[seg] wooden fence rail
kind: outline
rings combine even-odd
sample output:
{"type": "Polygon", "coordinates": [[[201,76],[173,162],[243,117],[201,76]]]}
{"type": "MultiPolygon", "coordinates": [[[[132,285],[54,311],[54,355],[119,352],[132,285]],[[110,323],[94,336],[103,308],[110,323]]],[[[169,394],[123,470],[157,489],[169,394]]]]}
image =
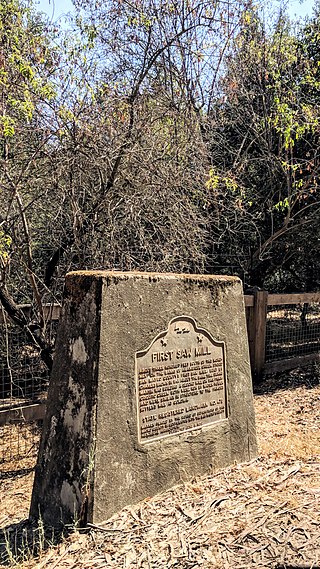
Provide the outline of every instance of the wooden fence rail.
{"type": "MultiPolygon", "coordinates": [[[[47,321],[52,321],[59,320],[61,310],[61,306],[58,304],[44,304],[43,309],[44,319],[47,321]]],[[[29,316],[31,311],[31,304],[22,304],[17,307],[26,315],[24,316],[29,316]]],[[[5,313],[0,304],[0,325],[4,323],[6,318],[5,313]]],[[[8,319],[9,321],[9,316],[8,319]]]]}
{"type": "MultiPolygon", "coordinates": [[[[314,303],[319,305],[319,341],[316,345],[320,344],[320,292],[295,294],[270,294],[266,291],[257,291],[250,295],[245,295],[244,299],[246,311],[248,337],[252,375],[254,381],[260,381],[263,373],[267,373],[289,369],[307,364],[313,361],[320,361],[320,354],[318,350],[313,353],[282,359],[271,361],[266,361],[268,306],[275,306],[280,307],[286,305],[303,305],[306,303],[314,303]]],[[[21,421],[36,421],[44,417],[45,410],[45,404],[35,402],[31,405],[23,406],[22,404],[14,406],[14,401],[12,407],[0,410],[0,426],[10,423],[15,423],[21,421]]],[[[58,320],[60,313],[60,305],[54,305],[45,307],[45,316],[48,320],[58,320]]],[[[21,308],[27,313],[31,309],[27,304],[21,308]]],[[[3,322],[3,317],[0,309],[0,326],[3,322]]]]}
{"type": "MultiPolygon", "coordinates": [[[[320,361],[320,355],[319,350],[313,353],[267,362],[266,359],[267,334],[267,315],[269,306],[276,306],[305,305],[311,303],[319,304],[319,318],[320,316],[320,292],[291,294],[270,294],[266,291],[260,290],[244,297],[246,310],[248,339],[252,374],[254,381],[260,381],[263,373],[268,373],[290,369],[307,364],[313,361],[320,361]]],[[[318,341],[320,341],[320,325],[318,341]]]]}

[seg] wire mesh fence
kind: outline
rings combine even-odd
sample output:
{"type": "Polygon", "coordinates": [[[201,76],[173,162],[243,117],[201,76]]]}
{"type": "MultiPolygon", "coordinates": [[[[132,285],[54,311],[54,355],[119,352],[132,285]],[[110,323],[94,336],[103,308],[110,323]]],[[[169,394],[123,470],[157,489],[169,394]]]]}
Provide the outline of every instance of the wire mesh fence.
{"type": "Polygon", "coordinates": [[[266,334],[266,349],[265,358],[266,362],[277,361],[285,359],[317,353],[320,351],[320,303],[304,303],[295,305],[268,306],[267,311],[266,334]]]}
{"type": "MultiPolygon", "coordinates": [[[[0,410],[15,405],[24,404],[39,401],[46,397],[49,379],[49,374],[47,368],[41,359],[39,350],[31,341],[26,331],[14,324],[2,313],[2,317],[0,321],[0,410]]],[[[48,319],[45,332],[47,341],[53,343],[55,337],[58,322],[56,314],[55,317],[48,319]]]]}
{"type": "Polygon", "coordinates": [[[0,477],[9,473],[24,470],[28,470],[34,468],[36,461],[41,431],[41,423],[33,421],[14,424],[10,424],[0,427],[0,477]]]}
{"type": "Polygon", "coordinates": [[[11,325],[2,325],[0,335],[0,408],[22,403],[37,401],[44,396],[47,390],[49,377],[47,368],[41,360],[39,352],[30,342],[25,331],[11,325]]]}
{"type": "MultiPolygon", "coordinates": [[[[19,463],[19,469],[34,466],[38,446],[41,420],[30,420],[28,411],[36,404],[42,403],[46,400],[49,381],[49,373],[39,354],[39,349],[32,343],[26,330],[17,326],[10,321],[2,310],[0,314],[0,463],[0,473],[16,468],[19,463]]],[[[58,310],[52,315],[52,309],[47,308],[46,315],[46,323],[45,332],[47,341],[53,343],[56,333],[58,322],[58,310]]]]}
{"type": "MultiPolygon", "coordinates": [[[[25,330],[17,327],[0,312],[0,474],[15,469],[31,468],[35,463],[44,408],[38,413],[27,413],[31,406],[40,407],[46,398],[49,381],[49,374],[40,357],[39,352],[31,342],[25,330]],[[1,415],[8,417],[1,422],[1,415]]],[[[262,367],[272,366],[274,371],[281,362],[301,356],[320,353],[320,294],[315,292],[316,302],[295,302],[295,304],[279,304],[284,296],[288,303],[291,297],[308,297],[308,295],[283,295],[280,300],[277,295],[271,295],[270,306],[267,292],[264,301],[257,314],[254,296],[245,296],[247,309],[253,316],[248,327],[252,369],[256,366],[255,356],[261,359],[262,367]],[[262,341],[257,330],[263,335],[262,341]],[[260,356],[256,347],[260,347],[260,356]]],[[[59,316],[59,306],[54,312],[51,307],[47,312],[46,334],[48,339],[53,342],[56,333],[59,316]]]]}

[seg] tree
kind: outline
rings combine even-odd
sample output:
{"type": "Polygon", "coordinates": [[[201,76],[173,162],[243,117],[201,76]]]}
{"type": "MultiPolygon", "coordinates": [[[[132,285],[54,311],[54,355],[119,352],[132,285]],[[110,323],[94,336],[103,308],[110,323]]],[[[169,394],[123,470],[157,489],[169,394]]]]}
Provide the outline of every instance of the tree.
{"type": "Polygon", "coordinates": [[[1,221],[1,304],[17,324],[27,328],[30,338],[39,348],[50,367],[50,348],[45,341],[44,303],[61,297],[60,274],[71,268],[111,268],[203,272],[208,237],[208,220],[211,191],[205,184],[209,169],[208,151],[203,136],[205,116],[213,102],[217,77],[231,37],[239,23],[240,3],[185,2],[147,1],[134,3],[110,1],[102,4],[83,1],[77,5],[86,9],[85,15],[76,20],[74,37],[67,38],[61,33],[54,37],[61,47],[53,47],[54,32],[45,25],[27,4],[13,0],[2,14],[4,22],[9,15],[9,32],[3,32],[6,61],[11,62],[3,86],[3,100],[13,97],[11,106],[3,111],[3,176],[1,187],[4,206],[1,221]],[[32,301],[31,325],[18,308],[17,301],[32,301]]]}
{"type": "Polygon", "coordinates": [[[239,23],[239,12],[242,7],[238,2],[225,8],[223,3],[147,1],[134,3],[120,2],[97,3],[84,0],[75,4],[80,14],[76,22],[88,48],[85,59],[99,62],[89,74],[79,70],[81,78],[85,77],[89,95],[85,102],[66,108],[70,117],[62,152],[67,157],[66,145],[72,150],[72,179],[77,188],[72,190],[78,213],[76,236],[73,227],[65,240],[52,255],[51,269],[64,252],[79,241],[83,251],[86,235],[90,235],[85,264],[90,266],[89,256],[96,265],[159,270],[176,270],[203,271],[207,238],[209,191],[205,184],[209,168],[208,156],[202,133],[205,111],[212,105],[217,75],[231,36],[239,23]],[[71,133],[78,138],[69,143],[71,133]],[[84,185],[86,197],[85,204],[82,199],[84,185]]]}
{"type": "MultiPolygon", "coordinates": [[[[34,266],[33,251],[34,245],[33,240],[37,222],[35,216],[34,203],[43,189],[38,181],[48,174],[43,155],[44,149],[50,137],[40,119],[41,112],[54,96],[54,90],[49,78],[56,65],[55,52],[49,49],[45,33],[44,25],[39,18],[33,13],[29,2],[22,3],[17,0],[0,1],[0,130],[1,162],[0,187],[1,197],[0,232],[0,300],[4,308],[17,324],[25,326],[30,338],[41,349],[44,360],[50,366],[51,360],[48,348],[42,334],[36,338],[24,315],[18,308],[12,297],[18,284],[16,279],[11,280],[11,292],[7,286],[11,276],[17,274],[15,263],[19,263],[20,267],[27,277],[27,287],[31,292],[40,317],[39,329],[44,329],[44,322],[42,306],[42,296],[34,266]]],[[[26,289],[25,284],[20,290],[26,289]]]]}
{"type": "Polygon", "coordinates": [[[221,246],[236,251],[252,285],[283,286],[276,281],[287,281],[287,287],[315,287],[319,285],[319,274],[307,279],[306,273],[310,273],[319,244],[319,168],[318,147],[319,125],[318,78],[318,59],[310,54],[309,42],[313,37],[313,45],[318,32],[316,20],[298,35],[294,35],[286,18],[281,14],[273,30],[269,34],[261,18],[254,10],[246,14],[243,28],[236,39],[234,52],[228,62],[227,71],[221,82],[222,95],[212,118],[212,135],[210,140],[213,165],[209,184],[212,189],[220,192],[223,207],[228,210],[225,198],[226,173],[233,182],[232,193],[237,202],[236,207],[231,207],[231,216],[225,216],[226,236],[221,246]]]}

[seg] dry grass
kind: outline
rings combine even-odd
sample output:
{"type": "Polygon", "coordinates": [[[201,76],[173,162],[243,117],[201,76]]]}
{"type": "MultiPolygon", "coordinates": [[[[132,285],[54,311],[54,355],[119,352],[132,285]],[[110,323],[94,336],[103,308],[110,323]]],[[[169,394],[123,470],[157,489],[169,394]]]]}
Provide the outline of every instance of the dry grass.
{"type": "MultiPolygon", "coordinates": [[[[126,508],[98,528],[93,526],[85,533],[73,533],[59,545],[44,551],[39,559],[32,558],[20,564],[22,569],[103,569],[164,569],[168,568],[183,569],[200,568],[204,569],[300,567],[320,567],[320,400],[319,369],[312,365],[308,370],[283,374],[264,383],[255,396],[256,414],[260,456],[249,463],[235,465],[205,477],[198,478],[137,505],[126,508]]],[[[2,526],[25,518],[28,508],[32,477],[29,473],[26,477],[1,479],[1,510],[2,526]]]]}
{"type": "Polygon", "coordinates": [[[28,425],[16,425],[1,427],[0,434],[0,528],[16,523],[20,521],[28,516],[29,503],[31,494],[34,474],[33,472],[36,459],[40,430],[33,424],[28,425]]]}

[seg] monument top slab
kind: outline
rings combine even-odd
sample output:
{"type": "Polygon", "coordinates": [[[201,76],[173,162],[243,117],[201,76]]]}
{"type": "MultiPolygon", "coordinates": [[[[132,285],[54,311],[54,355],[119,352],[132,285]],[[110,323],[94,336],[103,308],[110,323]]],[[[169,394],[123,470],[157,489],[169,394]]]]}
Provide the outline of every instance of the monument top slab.
{"type": "Polygon", "coordinates": [[[153,279],[160,280],[177,279],[181,281],[186,279],[198,282],[203,281],[214,281],[222,283],[231,283],[240,282],[239,277],[226,275],[210,274],[177,273],[171,272],[157,272],[108,270],[99,269],[95,270],[85,270],[71,271],[66,274],[66,279],[81,278],[81,277],[98,278],[112,278],[122,280],[127,280],[130,278],[153,279]]]}

